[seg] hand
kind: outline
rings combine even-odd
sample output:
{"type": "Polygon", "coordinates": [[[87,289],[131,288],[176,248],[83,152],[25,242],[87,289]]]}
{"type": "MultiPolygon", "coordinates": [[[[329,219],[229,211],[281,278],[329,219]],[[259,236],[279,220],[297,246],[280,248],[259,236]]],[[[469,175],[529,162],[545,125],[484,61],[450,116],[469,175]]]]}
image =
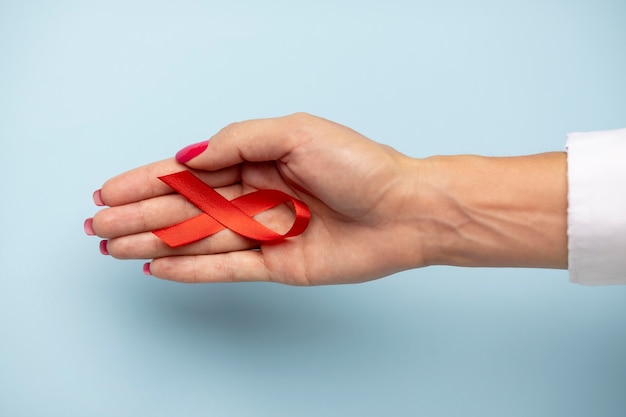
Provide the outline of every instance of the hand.
{"type": "MultiPolygon", "coordinates": [[[[90,224],[94,233],[106,239],[103,250],[114,257],[122,259],[154,259],[149,265],[149,272],[156,277],[183,282],[268,281],[297,285],[339,284],[370,280],[404,269],[423,266],[424,260],[413,218],[418,185],[417,162],[388,147],[374,142],[346,127],[307,114],[295,114],[287,117],[241,122],[226,127],[211,139],[206,150],[183,165],[174,159],[154,163],[122,174],[106,182],[99,193],[102,202],[109,206],[96,214],[90,224]],[[194,173],[228,199],[260,189],[278,189],[295,196],[309,206],[312,216],[308,229],[301,235],[276,243],[261,245],[225,230],[203,240],[177,249],[170,248],[150,232],[182,221],[198,213],[198,209],[170,189],[156,177],[190,168],[194,173]]],[[[282,207],[259,214],[255,218],[272,229],[282,233],[292,224],[288,207],[282,207]]]]}

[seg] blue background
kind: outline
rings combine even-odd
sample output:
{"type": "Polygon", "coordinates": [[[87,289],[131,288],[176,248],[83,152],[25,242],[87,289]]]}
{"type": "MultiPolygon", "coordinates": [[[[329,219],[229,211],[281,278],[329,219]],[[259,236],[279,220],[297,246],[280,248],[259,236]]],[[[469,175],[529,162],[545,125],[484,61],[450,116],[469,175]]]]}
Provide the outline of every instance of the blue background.
{"type": "Polygon", "coordinates": [[[566,271],[434,267],[402,273],[363,285],[305,288],[263,284],[181,285],[143,276],[140,261],[119,261],[98,254],[98,240],[84,236],[82,221],[96,213],[90,195],[108,178],[133,167],[171,156],[181,147],[205,139],[232,121],[306,111],[335,120],[413,156],[466,153],[514,155],[563,149],[566,132],[626,127],[626,1],[367,1],[17,1],[0,0],[0,416],[208,416],[622,416],[626,414],[626,287],[592,288],[569,284],[566,271]]]}

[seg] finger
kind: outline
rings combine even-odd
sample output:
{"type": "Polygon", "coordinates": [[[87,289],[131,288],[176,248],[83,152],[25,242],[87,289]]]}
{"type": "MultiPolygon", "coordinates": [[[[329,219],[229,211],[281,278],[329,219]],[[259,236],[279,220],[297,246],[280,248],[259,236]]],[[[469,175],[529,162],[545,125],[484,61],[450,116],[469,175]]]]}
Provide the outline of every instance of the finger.
{"type": "Polygon", "coordinates": [[[263,256],[260,251],[251,250],[232,252],[201,256],[180,256],[157,258],[150,263],[149,272],[156,277],[168,280],[189,283],[271,281],[271,274],[263,262],[263,256]]]}
{"type": "Polygon", "coordinates": [[[106,253],[117,259],[149,259],[165,257],[176,257],[186,255],[200,255],[239,251],[256,247],[257,243],[236,234],[228,230],[223,230],[213,235],[194,243],[177,248],[171,248],[155,235],[153,233],[147,232],[111,239],[105,242],[106,253]]]}
{"type": "MultiPolygon", "coordinates": [[[[109,239],[151,231],[174,225],[197,216],[202,211],[182,196],[177,194],[170,194],[115,207],[106,208],[96,213],[91,220],[91,226],[95,234],[100,237],[109,239]]],[[[265,226],[281,234],[286,233],[292,225],[295,218],[294,212],[285,203],[253,215],[253,218],[265,226]]],[[[233,200],[237,197],[241,196],[244,189],[240,184],[230,186],[217,189],[220,195],[229,200],[233,200]]]]}
{"type": "Polygon", "coordinates": [[[303,114],[297,114],[284,117],[253,120],[231,124],[223,129],[210,139],[208,146],[200,155],[194,156],[190,161],[180,160],[190,167],[198,169],[213,170],[221,169],[238,164],[244,161],[256,162],[282,160],[286,157],[301,144],[309,139],[307,131],[310,125],[320,119],[314,116],[303,114]]]}
{"type": "Polygon", "coordinates": [[[95,234],[103,238],[114,238],[158,229],[181,222],[200,213],[200,210],[190,203],[183,197],[177,194],[168,195],[152,198],[133,203],[103,209],[95,214],[93,218],[93,227],[95,234]]]}
{"type": "MultiPolygon", "coordinates": [[[[100,195],[104,204],[110,206],[117,206],[139,201],[173,192],[170,188],[157,177],[181,171],[188,168],[171,158],[128,171],[109,180],[102,186],[100,195]]],[[[228,169],[220,170],[213,172],[193,171],[199,178],[212,187],[219,187],[239,182],[240,174],[238,167],[228,169]]]]}
{"type": "MultiPolygon", "coordinates": [[[[131,203],[103,209],[94,215],[92,224],[94,232],[99,236],[105,238],[114,238],[158,229],[176,224],[199,214],[201,211],[182,196],[178,194],[168,194],[131,203]]],[[[242,188],[239,184],[217,189],[219,193],[229,200],[241,195],[242,188]]]]}

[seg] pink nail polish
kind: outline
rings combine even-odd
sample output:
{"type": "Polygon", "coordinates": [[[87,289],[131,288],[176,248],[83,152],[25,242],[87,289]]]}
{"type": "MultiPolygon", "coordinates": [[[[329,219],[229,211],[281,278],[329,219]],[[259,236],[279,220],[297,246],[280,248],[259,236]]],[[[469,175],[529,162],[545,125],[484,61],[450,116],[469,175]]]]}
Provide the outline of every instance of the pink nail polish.
{"type": "Polygon", "coordinates": [[[85,220],[84,225],[84,230],[86,234],[90,236],[94,236],[95,234],[95,232],[93,228],[93,218],[89,218],[85,220]]]}
{"type": "Polygon", "coordinates": [[[102,240],[99,245],[99,249],[102,255],[109,255],[108,248],[108,241],[106,240],[102,240]]]}
{"type": "Polygon", "coordinates": [[[190,145],[180,150],[176,155],[176,159],[179,163],[183,163],[183,164],[188,162],[199,155],[207,149],[209,141],[204,141],[194,144],[190,145]]]}
{"type": "Polygon", "coordinates": [[[143,265],[143,273],[146,275],[152,275],[150,267],[151,264],[148,262],[143,265]]]}
{"type": "Polygon", "coordinates": [[[101,190],[99,189],[93,193],[93,199],[94,203],[98,206],[104,206],[105,204],[102,199],[101,194],[101,190]]]}

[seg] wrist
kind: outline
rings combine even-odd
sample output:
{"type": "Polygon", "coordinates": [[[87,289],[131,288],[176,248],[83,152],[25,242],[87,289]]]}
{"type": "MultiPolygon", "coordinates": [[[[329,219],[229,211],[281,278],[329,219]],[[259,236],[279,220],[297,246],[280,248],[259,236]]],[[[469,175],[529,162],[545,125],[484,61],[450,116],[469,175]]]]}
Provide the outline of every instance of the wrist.
{"type": "Polygon", "coordinates": [[[412,160],[413,193],[412,197],[413,227],[421,256],[416,260],[420,265],[492,266],[567,268],[567,202],[566,159],[564,153],[548,153],[537,155],[509,158],[495,158],[475,156],[443,156],[412,160]]]}

